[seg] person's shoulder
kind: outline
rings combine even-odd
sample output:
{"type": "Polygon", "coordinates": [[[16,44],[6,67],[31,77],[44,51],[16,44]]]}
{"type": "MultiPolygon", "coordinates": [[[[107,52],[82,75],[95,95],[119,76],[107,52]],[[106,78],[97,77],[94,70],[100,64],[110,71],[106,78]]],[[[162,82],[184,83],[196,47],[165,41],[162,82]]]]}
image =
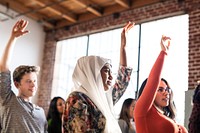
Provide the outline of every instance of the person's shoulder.
{"type": "Polygon", "coordinates": [[[119,118],[118,123],[122,132],[123,133],[128,133],[128,129],[129,131],[128,126],[125,120],[121,119],[120,120],[119,118]]]}
{"type": "Polygon", "coordinates": [[[44,112],[44,109],[38,105],[32,103],[33,107],[37,110],[40,110],[44,112]]]}
{"type": "Polygon", "coordinates": [[[125,120],[121,119],[119,119],[118,122],[121,126],[122,125],[126,126],[127,124],[125,120]]]}
{"type": "Polygon", "coordinates": [[[119,122],[124,122],[126,121],[122,119],[118,119],[119,122]]]}
{"type": "Polygon", "coordinates": [[[69,97],[80,97],[78,98],[83,97],[89,97],[87,95],[81,92],[75,91],[71,93],[70,92],[69,97]]]}
{"type": "Polygon", "coordinates": [[[92,100],[85,94],[81,92],[75,91],[71,93],[70,93],[66,101],[69,102],[74,102],[72,103],[79,101],[79,102],[83,102],[86,101],[84,102],[88,101],[87,102],[92,100]]]}
{"type": "Polygon", "coordinates": [[[11,73],[10,70],[6,70],[8,71],[0,71],[0,77],[6,77],[10,78],[11,73]]]}

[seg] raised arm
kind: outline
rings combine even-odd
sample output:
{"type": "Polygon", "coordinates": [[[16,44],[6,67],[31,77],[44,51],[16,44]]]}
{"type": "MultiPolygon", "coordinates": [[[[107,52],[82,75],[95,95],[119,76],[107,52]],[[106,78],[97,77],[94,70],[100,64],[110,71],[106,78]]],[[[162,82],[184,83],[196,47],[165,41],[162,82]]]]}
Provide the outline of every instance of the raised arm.
{"type": "Polygon", "coordinates": [[[120,65],[125,66],[127,66],[127,62],[126,51],[126,38],[128,31],[136,24],[134,23],[129,21],[124,27],[121,34],[121,40],[120,55],[120,65]]]}
{"type": "Polygon", "coordinates": [[[160,44],[161,48],[161,51],[156,60],[152,68],[148,78],[147,82],[143,91],[137,102],[137,104],[134,111],[135,112],[134,116],[142,116],[146,115],[146,114],[152,106],[154,101],[158,86],[161,79],[161,75],[165,59],[166,56],[168,52],[170,44],[170,38],[165,36],[162,36],[160,44]]]}
{"type": "Polygon", "coordinates": [[[28,23],[29,22],[24,20],[20,20],[16,22],[13,28],[8,42],[6,46],[3,54],[0,61],[0,72],[4,72],[9,70],[9,66],[11,58],[15,43],[17,38],[24,35],[24,34],[28,33],[28,31],[24,29],[27,27],[28,23]]]}
{"type": "Polygon", "coordinates": [[[115,105],[124,93],[129,83],[132,70],[132,68],[128,67],[127,66],[126,49],[126,37],[129,30],[133,27],[134,27],[135,23],[133,23],[129,21],[124,27],[121,33],[121,39],[120,56],[120,67],[118,71],[117,78],[115,81],[115,83],[112,91],[113,103],[115,105]]]}

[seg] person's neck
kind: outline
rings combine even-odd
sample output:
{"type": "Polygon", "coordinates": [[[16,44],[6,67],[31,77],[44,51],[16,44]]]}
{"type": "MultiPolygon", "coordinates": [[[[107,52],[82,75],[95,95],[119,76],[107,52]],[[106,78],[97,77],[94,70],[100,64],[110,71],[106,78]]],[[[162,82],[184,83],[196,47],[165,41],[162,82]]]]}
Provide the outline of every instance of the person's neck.
{"type": "Polygon", "coordinates": [[[155,104],[153,104],[156,109],[156,110],[162,114],[164,114],[164,112],[163,108],[158,106],[155,104]]]}
{"type": "Polygon", "coordinates": [[[27,102],[31,102],[31,97],[26,97],[22,95],[18,95],[18,97],[19,97],[25,101],[27,102]]]}

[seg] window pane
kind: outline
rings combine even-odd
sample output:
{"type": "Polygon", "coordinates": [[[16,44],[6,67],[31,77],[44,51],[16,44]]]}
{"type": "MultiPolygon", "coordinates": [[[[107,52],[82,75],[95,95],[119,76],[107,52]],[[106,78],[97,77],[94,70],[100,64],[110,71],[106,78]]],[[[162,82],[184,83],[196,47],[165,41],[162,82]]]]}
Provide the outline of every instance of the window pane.
{"type": "Polygon", "coordinates": [[[113,66],[113,72],[116,72],[117,69],[119,65],[118,65],[119,60],[119,56],[120,40],[120,35],[121,29],[117,29],[117,30],[108,31],[99,33],[93,34],[89,36],[89,44],[88,55],[96,55],[101,56],[106,58],[111,59],[113,66]],[[115,64],[117,65],[114,65],[115,64]]]}
{"type": "Polygon", "coordinates": [[[68,94],[69,90],[71,90],[73,84],[72,79],[72,75],[74,68],[76,64],[77,59],[81,57],[86,55],[87,45],[88,36],[84,36],[82,37],[81,37],[60,41],[57,43],[56,52],[56,58],[54,68],[54,75],[53,79],[52,92],[51,96],[52,98],[55,96],[61,96],[66,99],[68,94]]]}

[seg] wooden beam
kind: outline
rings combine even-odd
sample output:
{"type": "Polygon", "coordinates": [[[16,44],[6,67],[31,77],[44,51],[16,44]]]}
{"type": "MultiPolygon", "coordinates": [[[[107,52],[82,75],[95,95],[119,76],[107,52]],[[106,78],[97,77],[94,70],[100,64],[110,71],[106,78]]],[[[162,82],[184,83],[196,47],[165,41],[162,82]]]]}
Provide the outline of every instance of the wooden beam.
{"type": "Polygon", "coordinates": [[[21,4],[16,2],[11,1],[13,0],[8,1],[4,0],[1,0],[0,3],[1,4],[4,6],[7,6],[8,3],[8,9],[10,8],[12,10],[18,13],[17,15],[13,16],[13,18],[17,18],[18,17],[23,16],[23,15],[33,19],[39,22],[42,22],[43,25],[51,29],[54,28],[54,25],[48,22],[43,20],[44,16],[43,16],[39,14],[33,14],[33,12],[31,12],[29,8],[25,7],[21,4]],[[25,12],[26,11],[28,12],[25,12]]]}
{"type": "Polygon", "coordinates": [[[92,7],[87,5],[87,4],[82,2],[78,0],[70,0],[72,1],[84,8],[86,8],[86,10],[96,15],[97,16],[102,16],[102,13],[92,7]]]}
{"type": "MultiPolygon", "coordinates": [[[[110,15],[116,12],[122,12],[126,10],[126,8],[121,8],[123,7],[119,4],[117,4],[115,5],[109,6],[105,8],[103,12],[104,12],[102,16],[105,16],[110,15]]],[[[136,8],[147,5],[155,3],[161,1],[159,0],[135,0],[131,3],[130,8],[131,9],[136,8]]],[[[92,14],[87,13],[83,13],[85,14],[81,14],[79,17],[78,23],[79,21],[79,23],[91,20],[98,18],[92,14]]],[[[56,28],[61,28],[61,27],[73,25],[74,23],[73,24],[62,20],[60,21],[58,21],[56,28]]]]}
{"type": "Polygon", "coordinates": [[[65,19],[74,23],[77,22],[76,18],[74,16],[63,13],[60,11],[49,6],[48,6],[44,3],[38,0],[34,0],[35,3],[42,7],[43,7],[51,12],[52,12],[60,16],[65,19]]]}
{"type": "Polygon", "coordinates": [[[127,0],[126,1],[124,0],[116,0],[114,1],[123,7],[127,9],[131,7],[130,6],[127,0]]]}

